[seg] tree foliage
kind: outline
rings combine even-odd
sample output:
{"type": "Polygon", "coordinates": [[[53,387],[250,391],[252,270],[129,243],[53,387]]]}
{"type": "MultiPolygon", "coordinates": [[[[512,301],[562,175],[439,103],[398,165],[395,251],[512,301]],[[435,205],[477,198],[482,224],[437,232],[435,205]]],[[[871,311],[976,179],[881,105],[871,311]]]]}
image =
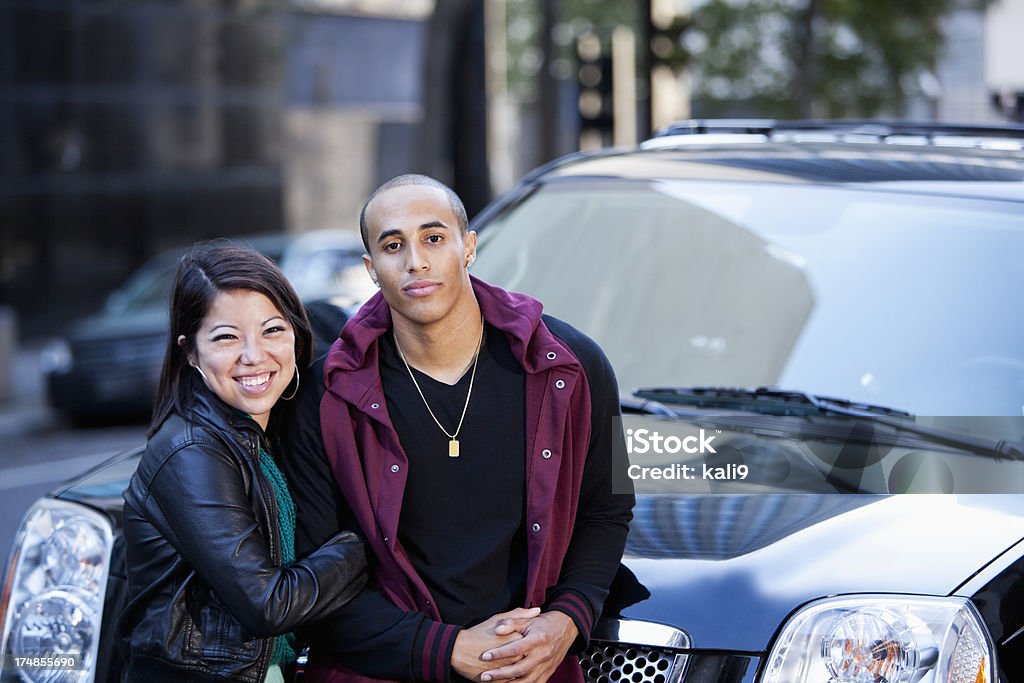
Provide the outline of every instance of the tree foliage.
{"type": "Polygon", "coordinates": [[[506,0],[507,41],[510,89],[518,100],[531,101],[538,96],[537,81],[543,60],[543,51],[547,46],[554,50],[555,63],[552,75],[561,80],[573,79],[576,63],[575,40],[586,33],[598,36],[607,50],[612,32],[617,26],[626,26],[638,30],[639,11],[636,3],[619,0],[506,0]],[[543,5],[550,5],[557,19],[548,43],[541,34],[543,5]]]}
{"type": "Polygon", "coordinates": [[[941,55],[943,43],[942,19],[952,8],[965,4],[954,0],[708,0],[695,8],[678,47],[693,74],[695,113],[702,116],[851,117],[901,113],[909,97],[921,92],[941,55]]]}
{"type": "MultiPolygon", "coordinates": [[[[653,61],[690,71],[695,116],[836,117],[865,117],[903,114],[909,100],[928,91],[945,44],[944,19],[953,9],[986,7],[996,0],[690,0],[691,13],[670,27],[657,27],[651,47],[653,61]]],[[[590,32],[607,41],[616,26],[627,25],[642,35],[640,4],[618,0],[507,0],[511,86],[522,99],[533,99],[545,41],[539,33],[542,6],[552,6],[560,18],[551,39],[560,55],[557,78],[567,78],[573,37],[590,32]]]]}

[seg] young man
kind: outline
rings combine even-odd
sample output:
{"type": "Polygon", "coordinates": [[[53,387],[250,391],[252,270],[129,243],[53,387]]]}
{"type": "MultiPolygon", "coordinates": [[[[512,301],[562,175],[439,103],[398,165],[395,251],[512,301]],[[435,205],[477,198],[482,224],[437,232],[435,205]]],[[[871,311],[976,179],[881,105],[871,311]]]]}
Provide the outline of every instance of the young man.
{"type": "Polygon", "coordinates": [[[299,551],[312,548],[344,526],[360,529],[375,557],[374,585],[309,634],[314,640],[308,676],[314,681],[352,681],[368,676],[385,679],[447,681],[457,676],[484,681],[517,678],[530,683],[582,681],[580,667],[571,650],[584,648],[621,558],[634,497],[612,494],[612,448],[621,438],[616,381],[607,360],[594,342],[563,322],[541,315],[542,304],[527,296],[504,291],[469,276],[477,242],[460,200],[448,187],[428,177],[407,174],[387,182],[371,195],[360,216],[366,268],[380,290],[344,328],[328,354],[307,373],[291,420],[289,477],[297,505],[299,551]]]}

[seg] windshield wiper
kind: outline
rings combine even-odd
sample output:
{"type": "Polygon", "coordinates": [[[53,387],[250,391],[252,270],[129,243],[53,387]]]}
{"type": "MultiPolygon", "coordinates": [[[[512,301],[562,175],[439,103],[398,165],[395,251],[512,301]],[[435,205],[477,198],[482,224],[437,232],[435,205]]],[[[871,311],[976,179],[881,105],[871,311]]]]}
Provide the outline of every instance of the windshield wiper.
{"type": "Polygon", "coordinates": [[[620,407],[622,414],[634,414],[651,415],[671,417],[678,417],[679,414],[659,402],[648,399],[640,399],[620,397],[620,407]]]}
{"type": "Polygon", "coordinates": [[[1024,461],[1024,446],[1003,440],[988,439],[917,424],[910,412],[885,406],[811,394],[801,391],[770,387],[752,389],[717,387],[658,387],[638,389],[632,393],[635,397],[663,404],[682,404],[704,408],[742,411],[768,415],[793,416],[837,416],[871,420],[875,423],[918,436],[932,443],[992,457],[1024,461]]]}
{"type": "Polygon", "coordinates": [[[754,411],[761,414],[795,416],[829,414],[845,414],[849,411],[860,411],[880,415],[888,415],[905,418],[914,417],[909,412],[880,405],[853,402],[845,399],[817,396],[800,391],[769,387],[759,387],[755,389],[716,387],[663,387],[638,389],[633,392],[634,397],[665,403],[674,403],[707,407],[754,411]]]}

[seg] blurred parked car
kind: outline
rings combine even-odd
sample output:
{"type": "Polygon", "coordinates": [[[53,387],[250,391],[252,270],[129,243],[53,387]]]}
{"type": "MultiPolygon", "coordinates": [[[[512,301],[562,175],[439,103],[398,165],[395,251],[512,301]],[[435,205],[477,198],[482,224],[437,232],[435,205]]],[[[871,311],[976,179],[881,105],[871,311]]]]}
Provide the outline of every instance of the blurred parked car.
{"type": "Polygon", "coordinates": [[[362,261],[365,250],[358,232],[332,229],[304,232],[289,243],[281,259],[281,268],[304,301],[328,300],[337,307],[352,313],[376,291],[362,261]]]}
{"type": "MultiPolygon", "coordinates": [[[[624,560],[582,665],[589,683],[1017,683],[1024,680],[1024,448],[1024,323],[1018,311],[1024,276],[1024,129],[885,124],[765,122],[680,123],[635,149],[573,155],[535,171],[473,221],[481,242],[473,273],[489,281],[539,296],[548,311],[580,327],[604,346],[619,377],[630,462],[626,471],[639,493],[624,560]]],[[[20,655],[85,652],[88,670],[62,680],[116,680],[109,630],[125,586],[118,524],[122,490],[135,467],[138,451],[123,454],[35,504],[21,527],[8,571],[0,649],[20,655]]]]}
{"type": "MultiPolygon", "coordinates": [[[[166,347],[168,300],[177,262],[184,250],[167,251],[151,259],[110,295],[103,311],[74,323],[62,338],[50,342],[43,350],[41,360],[51,405],[77,423],[86,423],[94,419],[115,417],[142,418],[149,416],[166,347]]],[[[362,247],[358,234],[339,230],[322,230],[296,235],[273,235],[252,237],[234,241],[251,246],[279,262],[308,307],[316,336],[323,349],[330,343],[345,319],[337,310],[350,311],[370,295],[371,284],[361,263],[362,247]],[[356,266],[366,283],[353,276],[356,266]]]]}
{"type": "Polygon", "coordinates": [[[288,245],[282,257],[281,268],[292,283],[304,303],[309,316],[316,343],[315,356],[325,353],[347,319],[376,291],[362,261],[365,251],[358,233],[333,229],[304,232],[288,245]]]}

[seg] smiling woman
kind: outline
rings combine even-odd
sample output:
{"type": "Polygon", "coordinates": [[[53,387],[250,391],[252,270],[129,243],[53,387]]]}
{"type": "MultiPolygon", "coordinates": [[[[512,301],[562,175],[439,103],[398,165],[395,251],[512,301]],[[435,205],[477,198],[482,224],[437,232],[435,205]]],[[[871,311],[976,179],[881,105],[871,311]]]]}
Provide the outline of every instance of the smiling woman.
{"type": "Polygon", "coordinates": [[[312,332],[299,297],[279,269],[270,259],[251,249],[236,247],[201,248],[183,257],[178,266],[170,304],[170,330],[150,432],[152,437],[172,412],[186,410],[193,396],[193,386],[197,377],[227,405],[249,414],[265,429],[270,411],[290,383],[298,381],[296,367],[307,365],[311,358],[312,332]]]}
{"type": "MultiPolygon", "coordinates": [[[[250,415],[263,429],[267,429],[270,412],[289,384],[298,382],[295,345],[296,335],[288,321],[267,296],[254,290],[222,291],[216,295],[197,333],[193,353],[189,354],[190,363],[200,374],[208,387],[225,403],[250,415]]],[[[177,342],[182,348],[189,343],[186,335],[179,335],[177,342]]]]}
{"type": "Polygon", "coordinates": [[[282,671],[293,663],[297,647],[288,633],[346,603],[364,584],[364,551],[351,532],[342,532],[304,558],[296,561],[294,542],[295,507],[275,453],[275,406],[298,391],[298,365],[310,362],[311,329],[297,294],[273,262],[255,251],[234,247],[200,249],[184,257],[178,265],[171,302],[169,339],[149,442],[125,495],[124,517],[129,598],[120,622],[120,635],[130,655],[126,679],[282,681],[282,671]]]}

